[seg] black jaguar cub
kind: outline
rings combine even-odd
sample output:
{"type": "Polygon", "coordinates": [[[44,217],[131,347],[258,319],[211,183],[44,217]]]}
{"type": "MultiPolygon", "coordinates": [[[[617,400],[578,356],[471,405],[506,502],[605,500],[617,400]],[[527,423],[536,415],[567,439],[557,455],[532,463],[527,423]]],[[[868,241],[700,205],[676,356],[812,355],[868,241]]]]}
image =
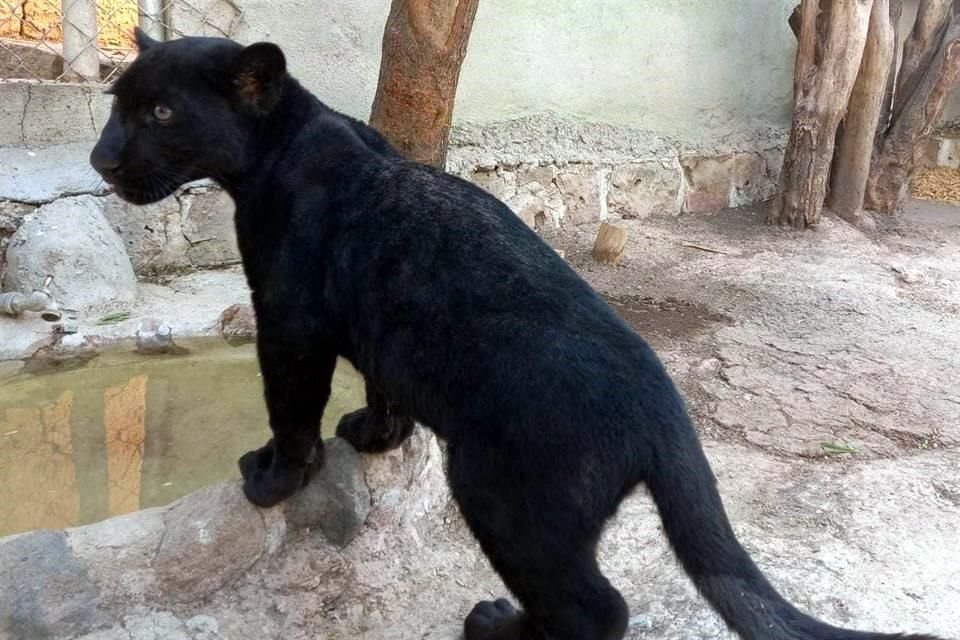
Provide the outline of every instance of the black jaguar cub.
{"type": "Polygon", "coordinates": [[[784,600],[767,581],[733,535],[709,467],[681,399],[654,353],[561,258],[501,202],[469,182],[401,158],[376,131],[325,106],[287,74],[281,49],[265,42],[245,47],[225,39],[187,38],[158,44],[138,32],[139,56],[112,88],[116,103],[90,161],[122,197],[134,203],[154,203],[194,179],[213,178],[235,199],[237,236],[259,326],[257,345],[273,439],[240,460],[246,496],[258,506],[275,505],[300,489],[312,458],[323,462],[319,426],[338,354],[353,363],[366,377],[368,407],[343,418],[337,433],[365,452],[399,446],[419,420],[449,444],[449,484],[466,520],[492,564],[524,608],[520,612],[505,600],[477,604],[464,622],[467,640],[609,640],[623,637],[629,616],[624,600],[598,569],[595,553],[602,526],[636,485],[645,483],[658,506],[669,541],[693,582],[731,628],[750,640],[876,639],[896,637],[841,630],[809,617],[784,600]]]}

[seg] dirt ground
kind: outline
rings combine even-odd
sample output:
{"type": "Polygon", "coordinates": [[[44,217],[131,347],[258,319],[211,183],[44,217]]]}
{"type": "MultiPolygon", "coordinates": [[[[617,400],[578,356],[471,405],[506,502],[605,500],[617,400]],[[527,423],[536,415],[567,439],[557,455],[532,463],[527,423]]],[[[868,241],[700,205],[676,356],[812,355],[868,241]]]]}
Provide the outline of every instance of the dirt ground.
{"type": "MultiPolygon", "coordinates": [[[[960,280],[960,209],[914,200],[900,219],[874,221],[866,232],[829,218],[815,231],[800,233],[764,226],[759,210],[725,211],[715,215],[624,221],[631,235],[624,261],[617,267],[595,266],[588,253],[597,228],[591,225],[549,233],[547,239],[653,344],[684,392],[696,418],[734,526],[769,578],[797,605],[832,622],[861,629],[930,632],[956,638],[960,625],[960,280]]],[[[132,609],[123,627],[88,639],[139,638],[133,630],[200,615],[209,617],[202,633],[184,625],[183,638],[450,639],[458,637],[461,620],[476,600],[506,594],[443,491],[397,529],[371,525],[347,548],[333,552],[315,535],[305,534],[276,558],[254,567],[244,579],[205,602],[132,609]],[[323,572],[332,566],[349,580],[326,581],[323,572]]],[[[663,540],[653,506],[641,490],[625,504],[601,542],[603,567],[631,604],[631,640],[732,638],[683,576],[663,540]]]]}

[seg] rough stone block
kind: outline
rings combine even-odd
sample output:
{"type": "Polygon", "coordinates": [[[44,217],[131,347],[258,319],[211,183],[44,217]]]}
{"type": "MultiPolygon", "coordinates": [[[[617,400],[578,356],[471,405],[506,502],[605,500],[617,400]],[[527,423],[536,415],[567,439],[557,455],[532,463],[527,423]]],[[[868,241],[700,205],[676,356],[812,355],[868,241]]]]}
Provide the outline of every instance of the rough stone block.
{"type": "MultiPolygon", "coordinates": [[[[33,149],[8,145],[19,145],[19,136],[15,142],[5,143],[0,139],[0,200],[10,200],[35,204],[42,204],[66,195],[84,193],[97,194],[106,193],[106,185],[92,169],[88,162],[91,146],[89,142],[77,142],[33,149]]],[[[3,115],[0,112],[0,133],[4,128],[3,115]]],[[[0,83],[1,94],[5,85],[0,83]]]]}
{"type": "Polygon", "coordinates": [[[493,170],[482,170],[474,171],[470,177],[470,180],[491,194],[498,199],[504,202],[515,196],[517,192],[516,185],[516,174],[512,172],[498,168],[493,170]]]}
{"type": "Polygon", "coordinates": [[[304,489],[283,504],[288,527],[317,527],[321,529],[328,541],[337,546],[342,547],[349,543],[358,533],[370,510],[370,493],[365,481],[361,456],[345,440],[335,438],[325,441],[325,463],[304,489]]]}
{"type": "Polygon", "coordinates": [[[650,215],[677,215],[680,211],[679,193],[682,179],[681,172],[675,161],[668,163],[656,161],[619,165],[611,171],[607,199],[608,209],[611,215],[618,215],[623,218],[644,218],[650,215]]]}
{"type": "Polygon", "coordinates": [[[0,83],[0,147],[7,145],[17,145],[22,143],[23,137],[22,121],[25,109],[28,102],[30,85],[26,83],[0,83]]]}
{"type": "Polygon", "coordinates": [[[542,228],[546,222],[546,213],[544,200],[538,196],[526,191],[521,191],[511,198],[507,200],[506,204],[530,227],[536,229],[542,228]]]}
{"type": "Polygon", "coordinates": [[[42,284],[47,275],[55,277],[50,291],[62,307],[83,310],[115,303],[132,303],[136,293],[136,280],[131,263],[120,238],[109,225],[99,200],[91,196],[79,196],[57,200],[41,207],[27,217],[17,231],[10,239],[7,251],[7,265],[3,283],[7,290],[31,291],[42,284]]]}
{"type": "MultiPolygon", "coordinates": [[[[104,95],[100,86],[59,83],[42,83],[29,85],[29,101],[25,108],[22,121],[23,143],[27,145],[46,146],[60,144],[66,141],[74,142],[85,141],[93,142],[97,139],[102,121],[95,122],[95,118],[103,117],[103,107],[109,108],[111,97],[104,95]],[[93,104],[98,104],[95,111],[93,104]]],[[[95,176],[84,159],[84,166],[88,169],[91,179],[95,176]]]]}
{"type": "Polygon", "coordinates": [[[154,562],[155,570],[161,590],[173,601],[182,602],[192,601],[215,592],[234,581],[256,562],[265,548],[266,532],[263,518],[257,510],[245,497],[237,484],[229,483],[209,487],[184,497],[172,505],[164,518],[165,532],[154,562]]]}
{"type": "Polygon", "coordinates": [[[204,189],[197,192],[188,192],[180,197],[184,207],[181,214],[183,235],[189,244],[187,255],[190,263],[196,268],[208,268],[240,263],[240,258],[233,219],[234,205],[227,193],[219,189],[204,189]]]}
{"type": "Polygon", "coordinates": [[[591,165],[569,166],[558,172],[556,183],[562,196],[564,205],[563,220],[565,224],[579,224],[596,221],[601,218],[601,181],[604,175],[591,165]]]}
{"type": "Polygon", "coordinates": [[[136,273],[146,275],[182,270],[191,266],[187,251],[190,246],[181,229],[181,213],[179,200],[171,197],[156,203],[142,206],[130,204],[112,194],[103,199],[104,214],[123,241],[136,273]]]}
{"type": "Polygon", "coordinates": [[[687,212],[705,212],[757,202],[771,195],[776,185],[767,173],[767,160],[762,154],[741,152],[714,156],[705,156],[693,155],[681,157],[680,162],[683,169],[687,187],[683,209],[687,212]]]}
{"type": "Polygon", "coordinates": [[[90,629],[95,623],[97,616],[98,590],[88,576],[85,566],[70,552],[64,532],[37,531],[7,539],[0,546],[0,619],[0,638],[27,638],[72,637],[90,629]]]}

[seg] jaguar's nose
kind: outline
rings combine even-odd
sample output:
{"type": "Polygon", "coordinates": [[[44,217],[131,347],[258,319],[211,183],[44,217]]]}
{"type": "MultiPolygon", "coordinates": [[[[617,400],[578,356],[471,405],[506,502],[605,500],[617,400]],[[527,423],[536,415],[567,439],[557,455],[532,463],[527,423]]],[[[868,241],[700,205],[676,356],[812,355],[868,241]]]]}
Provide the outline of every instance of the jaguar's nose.
{"type": "Polygon", "coordinates": [[[106,179],[110,179],[115,177],[121,172],[121,162],[118,156],[104,153],[98,144],[92,151],[90,157],[90,164],[100,175],[106,179]]]}

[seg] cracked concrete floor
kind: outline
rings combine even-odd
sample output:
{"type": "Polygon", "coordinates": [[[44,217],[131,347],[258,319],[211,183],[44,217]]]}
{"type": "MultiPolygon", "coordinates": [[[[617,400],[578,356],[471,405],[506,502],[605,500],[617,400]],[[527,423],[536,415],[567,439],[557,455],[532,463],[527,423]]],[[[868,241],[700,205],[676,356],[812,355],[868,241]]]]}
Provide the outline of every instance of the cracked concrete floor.
{"type": "MultiPolygon", "coordinates": [[[[862,629],[920,631],[956,638],[960,627],[960,385],[960,209],[913,202],[901,218],[865,233],[828,218],[817,231],[798,233],[764,226],[760,211],[743,210],[674,219],[623,221],[631,234],[626,257],[619,267],[599,267],[588,257],[596,226],[548,233],[547,237],[653,343],[689,400],[736,531],[774,583],[799,606],[835,623],[862,629]]],[[[184,638],[452,639],[458,636],[461,620],[476,600],[505,593],[442,490],[430,509],[410,515],[401,527],[381,528],[372,523],[344,550],[333,551],[309,533],[206,602],[182,604],[156,602],[130,610],[124,629],[103,632],[95,638],[141,638],[130,629],[167,624],[184,638]],[[335,557],[339,570],[324,580],[303,582],[304,570],[335,557]],[[202,632],[190,626],[198,615],[207,625],[202,632]]],[[[601,543],[603,567],[631,604],[631,640],[721,639],[730,637],[681,573],[660,535],[659,520],[642,490],[626,502],[601,543]]]]}

